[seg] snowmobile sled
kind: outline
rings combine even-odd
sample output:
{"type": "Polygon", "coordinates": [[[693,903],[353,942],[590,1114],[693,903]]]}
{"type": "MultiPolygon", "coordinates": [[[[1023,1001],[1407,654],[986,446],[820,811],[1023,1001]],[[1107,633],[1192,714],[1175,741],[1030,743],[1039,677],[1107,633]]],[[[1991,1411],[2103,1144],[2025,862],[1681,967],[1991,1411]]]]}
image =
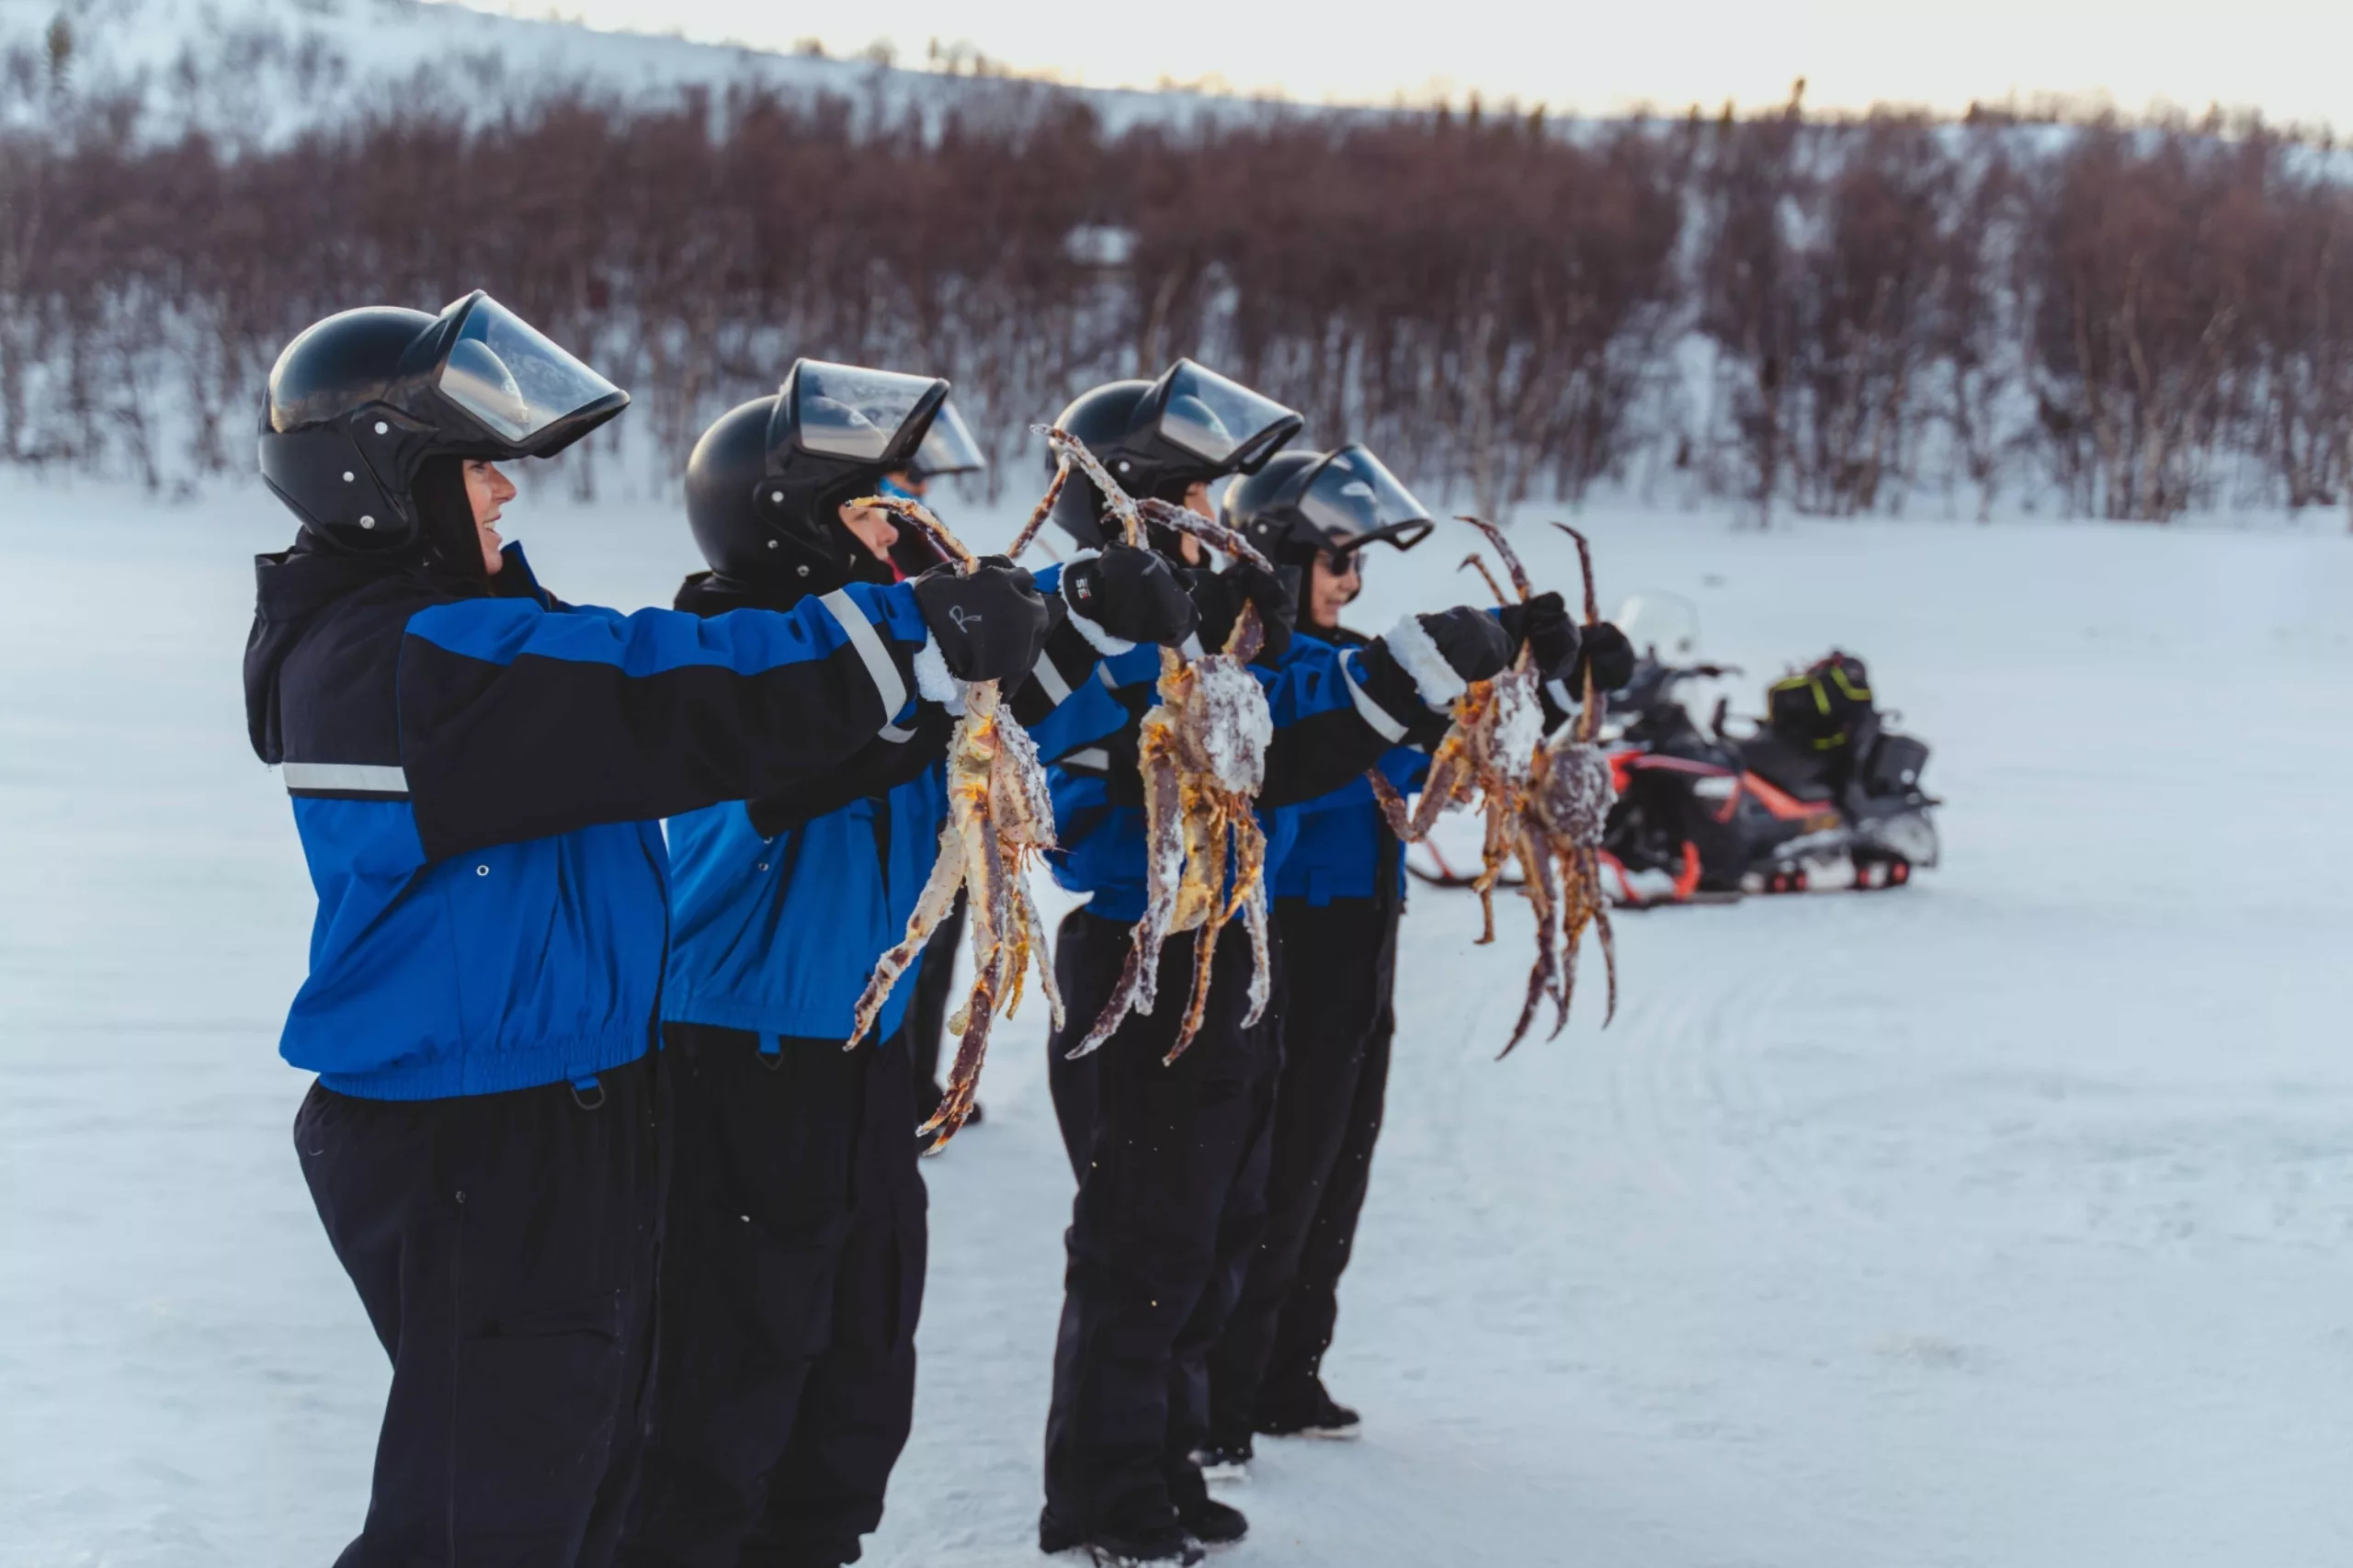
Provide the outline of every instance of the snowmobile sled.
{"type": "Polygon", "coordinates": [[[1834,887],[1870,890],[1904,885],[1917,869],[1936,867],[1940,848],[1931,810],[1939,803],[1919,787],[1930,748],[1889,726],[1898,716],[1876,709],[1862,660],[1837,651],[1768,690],[1768,716],[1738,733],[1721,699],[1706,731],[1694,722],[1679,690],[1689,682],[1738,675],[1736,667],[1669,662],[1650,643],[1629,686],[1610,699],[1621,725],[1606,744],[1619,797],[1608,822],[1606,871],[1620,902],[1637,904],[1727,900],[1745,893],[1799,892],[1834,887]]]}

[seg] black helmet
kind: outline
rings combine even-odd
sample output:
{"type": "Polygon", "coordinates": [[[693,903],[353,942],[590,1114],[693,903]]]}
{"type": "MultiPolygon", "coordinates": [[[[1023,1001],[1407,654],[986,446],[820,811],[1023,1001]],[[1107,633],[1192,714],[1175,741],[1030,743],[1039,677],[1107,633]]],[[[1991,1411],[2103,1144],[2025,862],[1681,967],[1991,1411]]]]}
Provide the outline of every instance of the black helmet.
{"type": "Polygon", "coordinates": [[[1226,522],[1279,565],[1304,567],[1321,554],[1346,555],[1379,541],[1404,551],[1417,544],[1435,528],[1429,511],[1364,445],[1352,443],[1329,453],[1284,452],[1229,487],[1222,502],[1226,522]]]}
{"type": "MultiPolygon", "coordinates": [[[[878,489],[882,475],[908,465],[924,446],[949,389],[948,381],[804,358],[796,360],[777,394],[744,403],[721,417],[702,435],[689,459],[686,484],[688,518],[699,547],[710,566],[723,576],[813,592],[828,592],[852,579],[854,543],[835,516],[841,503],[878,489]]],[[[943,449],[941,460],[963,462],[961,455],[943,449]]],[[[970,444],[960,422],[952,432],[970,444]]]]}
{"type": "MultiPolygon", "coordinates": [[[[1054,423],[1085,444],[1131,495],[1179,502],[1189,486],[1233,472],[1255,472],[1304,426],[1300,415],[1187,358],[1180,358],[1155,381],[1126,381],[1099,385],[1074,401],[1054,423]]],[[[1073,473],[1051,515],[1055,523],[1084,547],[1101,546],[1103,498],[1083,473],[1073,473]]]]}
{"type": "Polygon", "coordinates": [[[259,445],[259,467],[267,485],[311,529],[346,549],[389,555],[418,545],[423,526],[413,488],[420,465],[436,456],[495,460],[552,456],[628,406],[629,396],[478,290],[435,315],[390,306],[347,311],[316,323],[286,346],[269,374],[259,445]]]}

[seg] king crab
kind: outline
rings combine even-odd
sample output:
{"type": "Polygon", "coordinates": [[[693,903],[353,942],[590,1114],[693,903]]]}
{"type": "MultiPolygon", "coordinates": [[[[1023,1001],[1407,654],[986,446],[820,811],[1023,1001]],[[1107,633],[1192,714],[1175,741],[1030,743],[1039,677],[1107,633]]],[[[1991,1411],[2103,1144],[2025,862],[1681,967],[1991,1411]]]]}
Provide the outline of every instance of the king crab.
{"type": "MultiPolygon", "coordinates": [[[[1075,1059],[1097,1050],[1132,1012],[1150,1014],[1155,1005],[1159,960],[1170,935],[1199,931],[1188,1007],[1165,1061],[1172,1064],[1190,1046],[1204,1020],[1215,949],[1222,929],[1239,914],[1249,935],[1253,962],[1245,1027],[1257,1023],[1267,1006],[1270,973],[1264,835],[1250,803],[1262,786],[1273,724],[1264,691],[1246,667],[1262,649],[1264,631],[1254,607],[1245,607],[1222,651],[1187,659],[1173,649],[1162,648],[1157,703],[1142,719],[1138,741],[1146,816],[1147,901],[1114,991],[1088,1033],[1067,1054],[1075,1059]]],[[[1184,533],[1271,573],[1272,563],[1232,528],[1164,500],[1132,500],[1080,441],[1059,428],[1040,427],[1058,464],[1045,498],[1011,548],[1016,555],[1037,531],[1074,467],[1094,482],[1129,544],[1141,544],[1146,521],[1184,533]]]]}
{"type": "MultiPolygon", "coordinates": [[[[1026,880],[1031,863],[1054,844],[1051,801],[1033,740],[1001,705],[998,682],[986,680],[962,687],[963,712],[950,737],[947,756],[948,821],[940,835],[939,852],[901,942],[881,956],[856,1008],[848,1049],[865,1037],[896,983],[950,910],[959,889],[968,889],[975,975],[972,992],[947,1026],[960,1040],[945,1096],[918,1135],[938,1132],[944,1146],[972,1112],[991,1026],[1002,997],[1006,1017],[1017,1009],[1025,974],[1034,953],[1056,1028],[1064,1015],[1042,940],[1043,924],[1026,880]]],[[[885,509],[913,528],[964,574],[976,569],[978,559],[921,505],[901,497],[866,497],[852,505],[885,509]]]]}
{"type": "MultiPolygon", "coordinates": [[[[1508,1055],[1525,1035],[1542,999],[1556,1003],[1555,1038],[1567,1019],[1580,941],[1588,925],[1597,925],[1609,980],[1608,1022],[1617,1005],[1613,937],[1599,883],[1598,848],[1614,790],[1607,760],[1591,742],[1599,723],[1601,698],[1588,687],[1580,716],[1548,741],[1543,733],[1542,705],[1530,652],[1525,642],[1510,669],[1471,686],[1455,700],[1452,723],[1433,754],[1429,775],[1413,811],[1377,768],[1367,776],[1392,830],[1405,843],[1422,840],[1446,809],[1479,798],[1486,816],[1481,871],[1472,883],[1483,903],[1482,945],[1495,940],[1493,892],[1506,863],[1517,858],[1537,926],[1538,949],[1523,1008],[1502,1055],[1508,1055]]],[[[1502,559],[1521,603],[1534,596],[1522,563],[1499,529],[1479,518],[1461,518],[1482,531],[1502,559]]],[[[1578,543],[1584,570],[1587,624],[1597,619],[1589,552],[1583,536],[1564,528],[1578,543]]],[[[1500,600],[1504,594],[1475,552],[1462,564],[1478,568],[1500,600]]]]}
{"type": "MultiPolygon", "coordinates": [[[[1559,865],[1563,958],[1557,969],[1558,1017],[1552,1034],[1556,1038],[1565,1022],[1574,986],[1577,960],[1584,932],[1589,925],[1597,931],[1605,963],[1608,985],[1604,1028],[1614,1018],[1618,997],[1613,931],[1601,879],[1600,858],[1608,817],[1616,799],[1612,770],[1597,740],[1608,702],[1586,667],[1578,716],[1548,740],[1536,756],[1529,794],[1531,824],[1542,834],[1541,848],[1559,865]]],[[[1576,542],[1583,579],[1585,625],[1591,627],[1600,620],[1589,543],[1581,532],[1562,523],[1554,525],[1576,542]]]]}

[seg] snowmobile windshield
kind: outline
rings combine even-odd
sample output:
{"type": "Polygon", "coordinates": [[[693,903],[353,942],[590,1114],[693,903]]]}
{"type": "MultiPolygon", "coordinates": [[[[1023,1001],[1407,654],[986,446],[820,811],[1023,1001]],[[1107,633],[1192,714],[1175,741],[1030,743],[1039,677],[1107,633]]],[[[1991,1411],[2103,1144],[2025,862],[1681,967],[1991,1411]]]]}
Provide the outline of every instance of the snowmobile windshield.
{"type": "Polygon", "coordinates": [[[1217,472],[1251,471],[1302,428],[1304,421],[1297,413],[1188,359],[1179,359],[1163,378],[1156,431],[1160,437],[1178,449],[1216,467],[1217,472]]]}
{"type": "Polygon", "coordinates": [[[485,294],[474,296],[438,372],[435,384],[439,392],[497,437],[523,451],[540,456],[548,439],[561,435],[565,441],[585,432],[585,424],[565,432],[559,428],[578,416],[618,411],[628,400],[619,388],[485,294]]]}
{"type": "Polygon", "coordinates": [[[1318,469],[1298,504],[1301,512],[1335,548],[1353,551],[1373,542],[1386,542],[1401,550],[1412,548],[1431,532],[1434,526],[1429,510],[1365,447],[1354,443],[1333,453],[1318,469]]]}
{"type": "Polygon", "coordinates": [[[908,468],[918,480],[927,480],[944,475],[982,472],[988,465],[969,428],[952,402],[941,404],[908,468]]]}
{"type": "Polygon", "coordinates": [[[784,390],[792,411],[796,441],[801,449],[815,455],[894,467],[912,459],[945,398],[949,383],[939,380],[803,358],[796,364],[784,390]]]}
{"type": "Polygon", "coordinates": [[[1669,665],[1681,665],[1697,658],[1699,643],[1699,617],[1696,604],[1679,595],[1657,590],[1643,590],[1625,599],[1612,619],[1639,655],[1669,665]]]}

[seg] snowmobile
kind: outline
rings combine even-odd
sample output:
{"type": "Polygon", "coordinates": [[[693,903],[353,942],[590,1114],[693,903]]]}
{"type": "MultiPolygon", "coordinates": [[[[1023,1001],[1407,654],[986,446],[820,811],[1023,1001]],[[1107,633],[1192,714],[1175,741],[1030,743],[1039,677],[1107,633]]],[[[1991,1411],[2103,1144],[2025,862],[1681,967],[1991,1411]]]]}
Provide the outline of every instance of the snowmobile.
{"type": "Polygon", "coordinates": [[[1604,737],[1619,797],[1608,822],[1606,867],[1620,902],[1635,904],[1728,901],[1746,893],[1800,892],[1833,887],[1871,890],[1899,886],[1938,862],[1939,842],[1931,811],[1940,803],[1919,785],[1930,748],[1891,727],[1900,715],[1875,708],[1862,661],[1838,652],[1768,688],[1768,715],[1739,730],[1720,698],[1706,730],[1695,722],[1680,694],[1688,683],[1738,676],[1737,667],[1672,662],[1656,643],[1635,639],[1643,651],[1629,687],[1610,698],[1615,728],[1604,737]]]}

